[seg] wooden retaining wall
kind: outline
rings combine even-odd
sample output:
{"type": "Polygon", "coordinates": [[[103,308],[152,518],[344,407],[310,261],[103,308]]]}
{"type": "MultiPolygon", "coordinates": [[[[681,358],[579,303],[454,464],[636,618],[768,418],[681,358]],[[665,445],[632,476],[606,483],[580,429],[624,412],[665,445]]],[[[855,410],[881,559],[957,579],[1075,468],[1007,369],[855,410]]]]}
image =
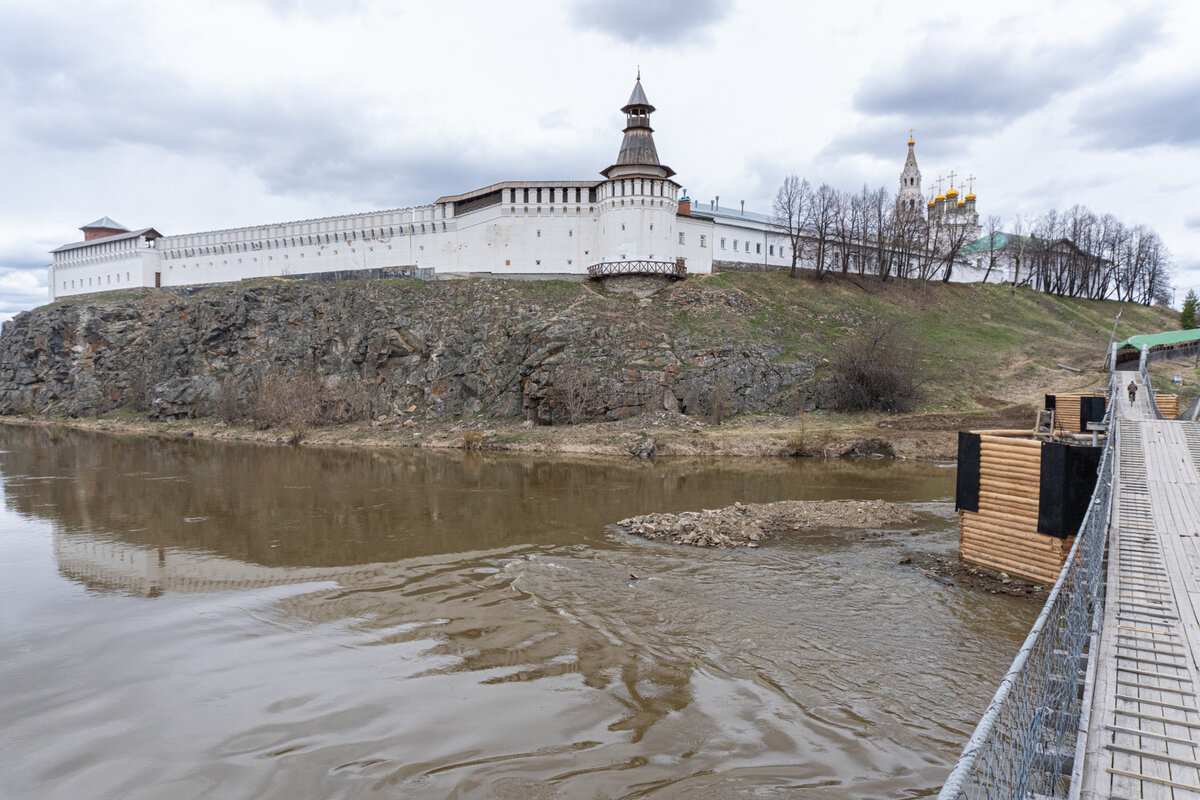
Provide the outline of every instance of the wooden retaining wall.
{"type": "Polygon", "coordinates": [[[979,490],[978,511],[960,510],[960,555],[965,560],[1039,582],[1052,584],[1056,580],[1075,537],[1060,538],[1038,533],[1041,463],[1041,441],[982,434],[980,438],[979,490]]]}
{"type": "Polygon", "coordinates": [[[1157,394],[1154,397],[1159,410],[1166,419],[1176,419],[1179,414],[1179,396],[1174,394],[1169,395],[1157,394]]]}
{"type": "Polygon", "coordinates": [[[1055,409],[1055,430],[1073,433],[1085,432],[1081,419],[1081,400],[1085,397],[1102,397],[1102,394],[1090,393],[1069,393],[1055,395],[1056,402],[1055,409]]]}

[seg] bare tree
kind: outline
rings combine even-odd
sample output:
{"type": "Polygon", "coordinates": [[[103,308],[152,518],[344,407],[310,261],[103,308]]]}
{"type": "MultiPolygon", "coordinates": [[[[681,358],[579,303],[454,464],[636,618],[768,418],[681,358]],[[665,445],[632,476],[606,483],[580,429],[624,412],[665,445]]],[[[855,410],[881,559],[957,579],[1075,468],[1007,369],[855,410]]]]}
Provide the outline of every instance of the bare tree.
{"type": "Polygon", "coordinates": [[[816,247],[815,270],[818,277],[823,276],[826,264],[826,255],[833,228],[837,205],[837,191],[827,183],[823,183],[811,196],[809,221],[816,247]]]}
{"type": "Polygon", "coordinates": [[[784,179],[772,204],[772,226],[788,240],[791,253],[791,265],[790,276],[795,279],[802,247],[803,231],[808,220],[810,200],[812,193],[809,183],[795,175],[791,175],[784,179]]]}
{"type": "Polygon", "coordinates": [[[1001,252],[998,246],[997,239],[1001,233],[1001,218],[996,215],[989,215],[985,222],[984,231],[988,243],[987,258],[987,268],[983,280],[984,284],[988,283],[991,274],[996,268],[999,262],[1001,252]]]}

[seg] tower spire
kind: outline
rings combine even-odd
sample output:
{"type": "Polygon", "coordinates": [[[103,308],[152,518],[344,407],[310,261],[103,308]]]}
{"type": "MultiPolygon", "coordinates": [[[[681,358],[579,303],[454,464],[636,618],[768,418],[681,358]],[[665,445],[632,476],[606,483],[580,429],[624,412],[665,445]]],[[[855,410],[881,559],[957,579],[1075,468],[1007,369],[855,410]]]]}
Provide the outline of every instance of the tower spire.
{"type": "Polygon", "coordinates": [[[668,167],[660,163],[653,138],[649,117],[656,109],[648,100],[641,83],[640,84],[640,65],[635,85],[628,101],[620,110],[627,116],[622,144],[615,164],[600,172],[606,177],[618,177],[614,173],[622,167],[621,174],[635,174],[666,178],[676,174],[668,167]]]}

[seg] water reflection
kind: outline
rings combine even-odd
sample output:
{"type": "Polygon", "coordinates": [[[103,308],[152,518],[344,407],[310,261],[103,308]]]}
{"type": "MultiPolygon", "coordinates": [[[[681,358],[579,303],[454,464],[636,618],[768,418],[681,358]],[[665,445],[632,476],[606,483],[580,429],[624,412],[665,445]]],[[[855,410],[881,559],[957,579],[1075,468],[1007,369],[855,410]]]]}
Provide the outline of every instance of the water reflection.
{"type": "Polygon", "coordinates": [[[751,551],[706,551],[614,536],[603,526],[629,514],[781,499],[876,497],[925,504],[924,547],[950,548],[952,471],[925,464],[747,461],[644,465],[437,453],[357,452],[143,440],[0,427],[0,461],[9,541],[47,544],[55,577],[0,566],[0,581],[37,597],[1,666],[0,713],[17,731],[10,751],[18,796],[239,797],[738,797],[801,790],[814,797],[926,796],[935,789],[1037,609],[942,586],[896,566],[912,539],[906,531],[860,542],[832,530],[751,551]]]}

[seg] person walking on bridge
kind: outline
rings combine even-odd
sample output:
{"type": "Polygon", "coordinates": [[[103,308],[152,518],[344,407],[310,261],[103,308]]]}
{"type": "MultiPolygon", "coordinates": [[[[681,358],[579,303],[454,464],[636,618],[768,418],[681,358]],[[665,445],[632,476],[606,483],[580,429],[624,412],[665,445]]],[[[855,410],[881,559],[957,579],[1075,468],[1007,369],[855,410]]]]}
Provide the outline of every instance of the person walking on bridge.
{"type": "Polygon", "coordinates": [[[1135,402],[1137,390],[1137,386],[1133,380],[1131,380],[1127,387],[1129,398],[1130,405],[1135,402]]]}

